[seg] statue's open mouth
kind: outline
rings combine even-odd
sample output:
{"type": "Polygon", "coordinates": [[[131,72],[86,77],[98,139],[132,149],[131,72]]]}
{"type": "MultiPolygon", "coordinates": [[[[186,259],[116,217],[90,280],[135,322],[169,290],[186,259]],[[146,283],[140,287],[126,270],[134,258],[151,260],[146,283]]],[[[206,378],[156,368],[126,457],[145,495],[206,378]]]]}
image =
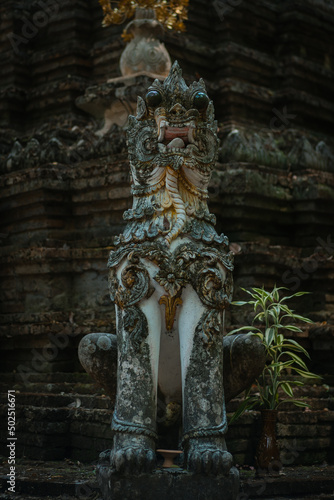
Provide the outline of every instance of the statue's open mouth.
{"type": "Polygon", "coordinates": [[[161,152],[174,153],[189,152],[193,148],[197,148],[195,140],[195,133],[196,127],[195,120],[191,120],[186,123],[176,123],[168,122],[165,117],[160,117],[157,119],[158,131],[158,147],[161,152]]]}

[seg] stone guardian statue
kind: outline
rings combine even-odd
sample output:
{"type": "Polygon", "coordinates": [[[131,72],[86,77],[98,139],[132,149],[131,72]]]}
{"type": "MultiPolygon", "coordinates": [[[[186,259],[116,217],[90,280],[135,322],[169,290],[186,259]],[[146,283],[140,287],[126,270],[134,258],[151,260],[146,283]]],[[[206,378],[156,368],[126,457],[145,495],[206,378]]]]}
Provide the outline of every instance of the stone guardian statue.
{"type": "Polygon", "coordinates": [[[133,207],[123,215],[127,223],[125,230],[116,240],[108,261],[111,298],[116,304],[118,360],[117,393],[112,425],[115,435],[110,462],[117,471],[123,473],[139,473],[152,470],[154,466],[157,435],[157,399],[162,397],[166,406],[173,404],[182,406],[182,444],[186,467],[189,471],[206,474],[228,474],[232,464],[232,457],[226,448],[224,436],[227,429],[223,380],[223,312],[232,299],[232,255],[228,251],[228,239],[223,235],[218,235],[215,229],[215,216],[210,213],[207,205],[209,180],[216,161],[218,142],[213,104],[208,97],[203,80],[195,82],[188,87],[183,79],[179,65],[175,62],[163,83],[155,79],[144,98],[138,97],[137,115],[129,117],[128,146],[132,178],[133,207]]]}

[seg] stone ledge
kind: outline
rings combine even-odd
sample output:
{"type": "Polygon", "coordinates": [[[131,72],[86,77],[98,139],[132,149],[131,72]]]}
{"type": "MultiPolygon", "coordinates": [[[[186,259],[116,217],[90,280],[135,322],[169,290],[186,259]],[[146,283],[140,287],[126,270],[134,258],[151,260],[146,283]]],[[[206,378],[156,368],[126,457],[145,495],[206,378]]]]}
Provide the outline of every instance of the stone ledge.
{"type": "Polygon", "coordinates": [[[222,499],[227,500],[236,500],[239,490],[239,473],[237,469],[233,467],[230,471],[229,476],[208,476],[193,474],[181,469],[174,469],[156,470],[151,474],[146,473],[136,476],[126,476],[115,474],[111,468],[107,465],[102,464],[97,467],[97,474],[99,486],[102,492],[102,496],[103,500],[141,500],[145,497],[145,500],[169,500],[172,498],[179,498],[183,500],[191,500],[195,499],[202,500],[222,499]]]}

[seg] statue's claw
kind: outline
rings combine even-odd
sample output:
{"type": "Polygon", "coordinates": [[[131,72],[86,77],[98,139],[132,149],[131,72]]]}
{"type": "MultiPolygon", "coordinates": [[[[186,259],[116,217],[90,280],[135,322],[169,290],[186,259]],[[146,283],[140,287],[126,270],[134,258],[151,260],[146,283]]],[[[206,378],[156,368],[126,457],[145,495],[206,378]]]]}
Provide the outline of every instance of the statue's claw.
{"type": "Polygon", "coordinates": [[[124,474],[140,474],[146,472],[151,472],[155,466],[155,461],[156,459],[154,449],[154,441],[141,435],[137,443],[134,442],[133,435],[128,435],[128,441],[126,435],[122,435],[122,439],[116,441],[113,452],[111,455],[111,463],[117,472],[124,474]]]}
{"type": "Polygon", "coordinates": [[[207,442],[205,440],[201,441],[194,439],[190,440],[187,456],[188,471],[199,474],[227,475],[232,467],[233,459],[231,454],[223,448],[225,447],[221,445],[222,441],[219,437],[215,445],[215,438],[209,438],[207,442]]]}

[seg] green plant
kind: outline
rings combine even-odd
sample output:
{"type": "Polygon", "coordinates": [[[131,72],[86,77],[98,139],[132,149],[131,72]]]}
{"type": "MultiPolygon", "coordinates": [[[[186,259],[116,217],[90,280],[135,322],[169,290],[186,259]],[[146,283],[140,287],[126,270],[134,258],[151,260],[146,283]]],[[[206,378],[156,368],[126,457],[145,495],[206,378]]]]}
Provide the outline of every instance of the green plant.
{"type": "Polygon", "coordinates": [[[311,373],[308,369],[300,354],[304,355],[309,358],[309,354],[296,340],[285,337],[284,332],[302,332],[300,328],[294,324],[290,324],[290,320],[308,323],[313,323],[310,319],[297,314],[287,306],[286,302],[293,298],[307,294],[309,292],[298,292],[292,295],[280,298],[280,290],[286,290],[286,288],[275,288],[271,292],[255,287],[250,290],[242,289],[251,296],[251,300],[232,302],[236,306],[252,305],[256,313],[252,326],[246,326],[230,331],[228,336],[248,329],[248,334],[259,338],[264,346],[267,357],[267,362],[260,377],[255,382],[258,394],[251,393],[252,387],[247,390],[245,398],[233,416],[231,422],[241,416],[246,410],[250,410],[256,406],[265,409],[277,409],[283,402],[289,402],[301,407],[308,407],[307,403],[301,399],[294,398],[293,387],[304,385],[304,381],[295,379],[285,380],[286,375],[293,373],[307,379],[321,379],[318,375],[311,373]],[[256,322],[260,326],[255,326],[256,322]]]}

